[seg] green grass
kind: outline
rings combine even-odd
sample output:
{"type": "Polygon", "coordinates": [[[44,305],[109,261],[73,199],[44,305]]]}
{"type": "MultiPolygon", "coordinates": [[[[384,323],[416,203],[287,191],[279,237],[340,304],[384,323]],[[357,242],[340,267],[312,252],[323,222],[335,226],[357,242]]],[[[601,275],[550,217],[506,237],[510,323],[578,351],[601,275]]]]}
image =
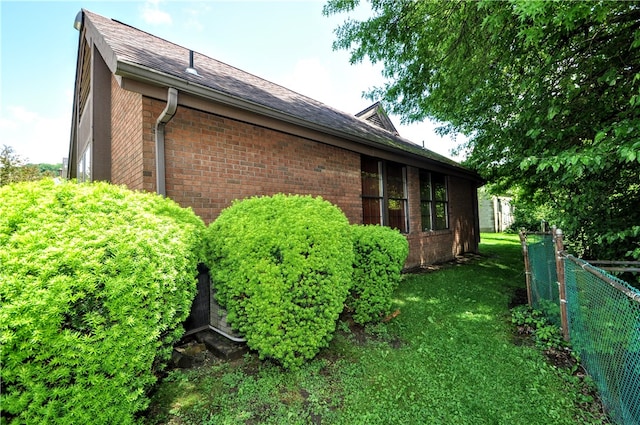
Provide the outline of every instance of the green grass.
{"type": "Polygon", "coordinates": [[[275,364],[259,361],[254,354],[235,362],[219,362],[196,369],[174,371],[162,382],[154,396],[146,420],[148,424],[491,424],[556,424],[603,423],[582,404],[588,402],[582,394],[580,384],[567,373],[552,366],[534,346],[514,344],[508,305],[515,289],[524,286],[523,264],[517,235],[482,234],[481,257],[463,265],[450,265],[433,272],[405,276],[396,294],[395,306],[401,313],[389,323],[370,327],[364,331],[369,336],[363,341],[343,321],[329,348],[299,370],[285,371],[275,364]]]}

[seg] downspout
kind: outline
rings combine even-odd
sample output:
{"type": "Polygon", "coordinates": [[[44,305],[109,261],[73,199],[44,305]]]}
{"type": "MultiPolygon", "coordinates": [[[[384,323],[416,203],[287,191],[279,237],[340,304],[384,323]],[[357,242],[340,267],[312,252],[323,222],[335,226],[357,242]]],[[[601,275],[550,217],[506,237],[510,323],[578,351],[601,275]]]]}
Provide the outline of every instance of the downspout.
{"type": "Polygon", "coordinates": [[[177,107],[178,92],[175,88],[171,87],[168,90],[167,103],[165,108],[156,121],[155,134],[156,164],[156,192],[162,196],[166,196],[165,153],[165,126],[174,117],[177,107]]]}

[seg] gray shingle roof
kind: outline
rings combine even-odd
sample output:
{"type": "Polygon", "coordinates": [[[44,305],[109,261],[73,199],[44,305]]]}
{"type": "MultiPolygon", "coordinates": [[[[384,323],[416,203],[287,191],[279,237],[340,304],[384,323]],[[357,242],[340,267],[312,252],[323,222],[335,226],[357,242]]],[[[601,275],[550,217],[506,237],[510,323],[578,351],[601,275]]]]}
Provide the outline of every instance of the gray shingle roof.
{"type": "Polygon", "coordinates": [[[117,74],[120,66],[124,64],[173,77],[243,101],[252,103],[278,112],[318,127],[329,129],[367,141],[383,149],[402,152],[446,165],[473,177],[478,177],[474,172],[463,167],[453,160],[423,148],[395,134],[359,118],[328,106],[320,102],[204,55],[194,52],[194,67],[199,75],[188,73],[190,49],[178,45],[115,20],[110,19],[83,9],[84,15],[84,26],[89,21],[110,49],[115,57],[105,59],[113,72],[117,74]]]}

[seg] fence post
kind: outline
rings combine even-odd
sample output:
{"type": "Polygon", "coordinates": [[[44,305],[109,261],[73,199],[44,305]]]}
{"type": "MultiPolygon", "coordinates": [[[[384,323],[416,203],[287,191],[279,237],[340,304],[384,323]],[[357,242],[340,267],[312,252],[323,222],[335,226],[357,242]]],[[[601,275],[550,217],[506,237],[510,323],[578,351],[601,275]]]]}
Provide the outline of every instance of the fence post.
{"type": "Polygon", "coordinates": [[[519,234],[522,247],[523,257],[524,255],[525,275],[526,282],[527,298],[529,307],[532,307],[531,281],[531,271],[529,259],[528,254],[527,237],[524,228],[520,230],[519,234]]]}
{"type": "Polygon", "coordinates": [[[570,336],[569,335],[567,311],[565,271],[564,263],[563,259],[564,251],[563,233],[561,229],[554,229],[553,236],[556,258],[556,267],[559,289],[561,325],[563,336],[565,341],[569,341],[570,336]]]}

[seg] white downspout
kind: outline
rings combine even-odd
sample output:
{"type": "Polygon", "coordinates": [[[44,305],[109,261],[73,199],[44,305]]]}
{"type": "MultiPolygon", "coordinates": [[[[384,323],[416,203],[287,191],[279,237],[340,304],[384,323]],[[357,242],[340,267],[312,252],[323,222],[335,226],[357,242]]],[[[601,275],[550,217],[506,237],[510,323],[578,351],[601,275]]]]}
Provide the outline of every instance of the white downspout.
{"type": "Polygon", "coordinates": [[[165,108],[156,121],[155,134],[156,164],[156,192],[162,196],[166,196],[165,154],[165,134],[164,132],[166,124],[172,119],[175,114],[177,107],[178,92],[175,88],[171,87],[168,90],[167,103],[165,108]]]}

